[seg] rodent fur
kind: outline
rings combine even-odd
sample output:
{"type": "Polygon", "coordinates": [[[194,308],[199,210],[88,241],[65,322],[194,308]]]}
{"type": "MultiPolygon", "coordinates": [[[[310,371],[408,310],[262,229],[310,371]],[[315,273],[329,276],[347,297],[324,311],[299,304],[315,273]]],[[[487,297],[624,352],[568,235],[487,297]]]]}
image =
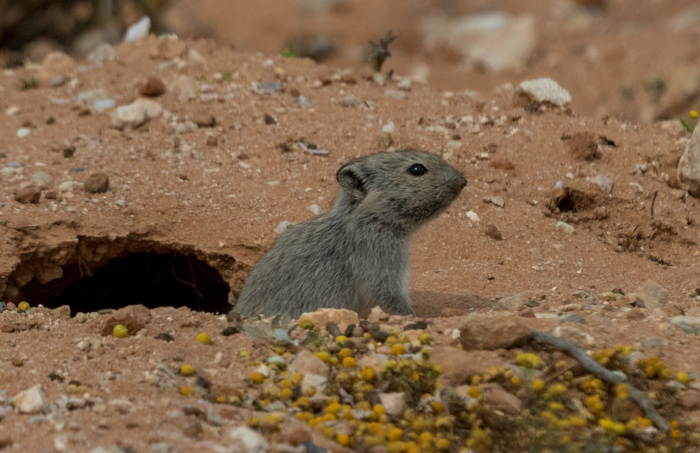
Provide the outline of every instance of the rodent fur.
{"type": "Polygon", "coordinates": [[[338,170],[336,177],[340,187],[331,210],[292,227],[281,235],[271,250],[260,259],[245,284],[234,311],[246,316],[287,314],[294,318],[322,308],[343,308],[362,313],[376,305],[387,313],[404,315],[415,314],[408,293],[408,283],[410,271],[409,248],[412,235],[425,224],[439,216],[459,195],[468,182],[462,174],[441,158],[433,154],[409,150],[373,154],[353,159],[338,170]],[[410,171],[421,169],[415,165],[422,165],[427,171],[420,176],[410,171]]]}

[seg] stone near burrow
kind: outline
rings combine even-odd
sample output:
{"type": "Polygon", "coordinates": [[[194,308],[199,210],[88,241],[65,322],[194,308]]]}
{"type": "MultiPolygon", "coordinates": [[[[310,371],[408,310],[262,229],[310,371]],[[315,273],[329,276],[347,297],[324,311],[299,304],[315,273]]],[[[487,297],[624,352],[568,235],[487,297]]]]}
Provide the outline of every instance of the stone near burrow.
{"type": "Polygon", "coordinates": [[[484,375],[488,373],[490,368],[494,366],[498,368],[505,365],[505,359],[493,351],[464,351],[455,347],[447,346],[436,346],[431,353],[431,362],[442,367],[443,371],[438,380],[445,385],[450,385],[455,386],[469,383],[472,377],[478,375],[484,375]]]}
{"type": "Polygon", "coordinates": [[[269,444],[263,435],[245,426],[241,426],[229,432],[229,437],[233,451],[244,453],[265,453],[269,451],[269,444]]]}
{"type": "Polygon", "coordinates": [[[564,106],[570,104],[572,100],[571,95],[567,90],[563,88],[556,82],[549,78],[541,78],[533,80],[523,81],[515,91],[516,100],[516,104],[522,105],[523,101],[550,104],[557,106],[564,106]]]}
{"type": "Polygon", "coordinates": [[[31,181],[34,186],[35,187],[40,190],[46,190],[50,186],[52,179],[48,173],[44,172],[35,172],[31,177],[31,181]]]}
{"type": "Polygon", "coordinates": [[[613,180],[610,178],[602,174],[599,174],[594,177],[587,177],[585,181],[597,184],[603,194],[611,194],[613,187],[613,180]]]}
{"type": "Polygon", "coordinates": [[[143,98],[139,98],[131,104],[117,107],[111,114],[112,127],[121,130],[129,128],[133,129],[143,124],[151,119],[159,117],[162,113],[164,109],[157,102],[143,98]]]}
{"type": "Polygon", "coordinates": [[[667,304],[669,295],[669,292],[664,288],[650,280],[644,283],[636,292],[627,295],[627,300],[638,307],[644,308],[651,310],[661,307],[667,304]]]}
{"type": "Polygon", "coordinates": [[[28,389],[20,392],[13,398],[13,404],[22,414],[30,414],[45,413],[48,409],[48,402],[45,397],[40,385],[38,384],[28,389]]]}
{"type": "Polygon", "coordinates": [[[143,305],[139,304],[125,307],[115,311],[108,315],[105,315],[102,322],[101,335],[112,335],[114,327],[119,324],[123,325],[127,328],[129,335],[134,335],[151,322],[151,314],[149,309],[143,305]]]}
{"type": "Polygon", "coordinates": [[[309,319],[314,325],[324,329],[329,322],[335,323],[341,331],[345,331],[350,324],[359,324],[359,318],[357,313],[353,311],[345,309],[338,309],[324,308],[313,312],[302,314],[299,320],[309,319]]]}
{"type": "Polygon", "coordinates": [[[102,173],[94,173],[85,181],[84,186],[85,191],[89,193],[103,193],[107,191],[109,187],[109,178],[106,174],[102,173]]]}
{"type": "Polygon", "coordinates": [[[681,157],[678,164],[677,171],[678,180],[687,186],[689,194],[696,198],[700,198],[700,128],[696,126],[691,137],[686,146],[685,152],[681,157]]]}
{"type": "Polygon", "coordinates": [[[575,228],[571,225],[567,223],[560,221],[558,221],[555,227],[556,229],[568,234],[572,234],[575,232],[575,228]]]}
{"type": "Polygon", "coordinates": [[[307,350],[302,350],[290,365],[289,367],[290,373],[294,374],[299,373],[303,375],[312,374],[323,376],[328,374],[329,370],[328,365],[325,363],[313,353],[307,350]]]}
{"type": "Polygon", "coordinates": [[[41,191],[37,188],[32,186],[20,189],[14,194],[14,199],[18,202],[24,204],[35,204],[39,203],[41,195],[41,191]]]}
{"type": "Polygon", "coordinates": [[[512,296],[502,298],[494,305],[493,309],[499,311],[509,311],[516,312],[520,310],[523,306],[526,306],[527,302],[527,298],[521,294],[517,294],[512,296]]]}
{"type": "Polygon", "coordinates": [[[505,349],[523,344],[530,336],[530,330],[521,317],[509,314],[472,314],[466,318],[460,329],[460,335],[459,340],[465,350],[492,350],[504,348],[505,349]]]}
{"type": "Polygon", "coordinates": [[[216,119],[213,114],[207,113],[199,113],[192,116],[191,120],[199,127],[208,127],[208,128],[216,126],[216,119]]]}

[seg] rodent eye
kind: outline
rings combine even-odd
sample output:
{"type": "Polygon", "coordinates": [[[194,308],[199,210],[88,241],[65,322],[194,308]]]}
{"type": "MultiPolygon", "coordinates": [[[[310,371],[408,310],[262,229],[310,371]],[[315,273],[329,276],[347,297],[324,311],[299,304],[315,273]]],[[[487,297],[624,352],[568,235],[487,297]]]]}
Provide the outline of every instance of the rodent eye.
{"type": "Polygon", "coordinates": [[[427,169],[421,164],[415,164],[409,169],[409,173],[415,176],[420,176],[426,173],[427,169]]]}

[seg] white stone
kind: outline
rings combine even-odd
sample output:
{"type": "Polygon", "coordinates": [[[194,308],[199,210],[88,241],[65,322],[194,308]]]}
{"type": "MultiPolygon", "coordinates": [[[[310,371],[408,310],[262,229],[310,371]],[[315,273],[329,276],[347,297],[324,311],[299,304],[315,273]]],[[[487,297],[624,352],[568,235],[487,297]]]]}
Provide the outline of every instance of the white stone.
{"type": "Polygon", "coordinates": [[[386,411],[387,414],[392,415],[399,415],[403,412],[406,407],[405,394],[402,392],[396,392],[392,393],[385,393],[379,394],[379,398],[386,411]]]}
{"type": "Polygon", "coordinates": [[[314,214],[318,216],[319,215],[323,214],[325,212],[320,206],[316,204],[312,204],[308,209],[314,214]]]}
{"type": "Polygon", "coordinates": [[[572,102],[571,94],[567,90],[563,88],[556,82],[549,78],[542,78],[533,80],[523,81],[516,90],[516,95],[525,96],[531,100],[542,103],[549,103],[558,106],[564,106],[572,102]]]}
{"type": "Polygon", "coordinates": [[[568,234],[572,234],[575,232],[575,228],[572,226],[564,222],[560,221],[558,221],[556,225],[556,229],[564,232],[568,234]]]}
{"type": "Polygon", "coordinates": [[[51,176],[45,172],[37,172],[31,175],[31,180],[32,184],[37,188],[41,190],[47,190],[52,180],[51,176]]]}
{"type": "Polygon", "coordinates": [[[233,451],[237,453],[267,453],[269,450],[269,443],[261,434],[245,426],[241,426],[229,432],[229,437],[233,443],[233,451]]]}
{"type": "Polygon", "coordinates": [[[310,394],[324,391],[327,386],[328,380],[326,377],[313,374],[308,374],[303,377],[302,383],[302,392],[305,394],[310,394]]]}
{"type": "Polygon", "coordinates": [[[124,36],[124,42],[128,42],[135,41],[139,40],[147,36],[150,30],[151,24],[151,19],[147,16],[143,16],[135,23],[130,26],[127,30],[124,36]]]}
{"type": "Polygon", "coordinates": [[[31,131],[27,128],[21,128],[17,130],[16,135],[19,138],[23,138],[29,135],[31,131]]]}
{"type": "Polygon", "coordinates": [[[467,212],[466,215],[471,221],[476,222],[480,222],[480,218],[476,212],[475,214],[475,212],[471,210],[467,212]]]}
{"type": "Polygon", "coordinates": [[[121,130],[127,128],[136,128],[152,118],[156,118],[162,114],[163,109],[157,102],[147,99],[140,98],[128,105],[116,108],[111,114],[112,126],[121,130]]]}
{"type": "Polygon", "coordinates": [[[383,132],[388,133],[395,132],[397,129],[393,122],[390,122],[386,124],[382,129],[383,132]]]}
{"type": "Polygon", "coordinates": [[[278,225],[274,230],[275,233],[279,235],[283,234],[285,232],[296,224],[292,222],[287,221],[283,221],[278,224],[278,225]]]}
{"type": "Polygon", "coordinates": [[[14,406],[23,414],[33,414],[46,412],[48,407],[48,403],[44,395],[40,385],[37,384],[29,389],[19,392],[13,399],[14,406]]]}
{"type": "Polygon", "coordinates": [[[606,194],[611,194],[613,187],[613,180],[610,178],[602,174],[599,174],[594,177],[587,177],[586,180],[587,181],[598,185],[601,191],[606,194]]]}

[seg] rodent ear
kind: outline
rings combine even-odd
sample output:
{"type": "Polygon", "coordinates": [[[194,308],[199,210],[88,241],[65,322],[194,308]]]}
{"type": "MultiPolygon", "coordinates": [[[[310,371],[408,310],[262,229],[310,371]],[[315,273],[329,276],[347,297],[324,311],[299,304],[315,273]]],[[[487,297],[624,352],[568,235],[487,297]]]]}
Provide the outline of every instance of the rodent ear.
{"type": "Polygon", "coordinates": [[[351,161],[339,169],[336,175],[336,179],[343,190],[355,199],[360,200],[365,197],[367,190],[365,186],[365,179],[363,176],[362,168],[357,159],[351,161]]]}

